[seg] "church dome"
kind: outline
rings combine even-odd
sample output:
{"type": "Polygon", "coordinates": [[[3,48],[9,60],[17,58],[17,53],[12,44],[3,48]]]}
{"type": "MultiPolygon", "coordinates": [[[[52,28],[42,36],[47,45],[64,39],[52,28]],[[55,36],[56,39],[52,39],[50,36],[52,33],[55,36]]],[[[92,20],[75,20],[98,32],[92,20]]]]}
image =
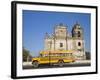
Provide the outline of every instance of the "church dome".
{"type": "Polygon", "coordinates": [[[77,21],[76,23],[73,27],[73,29],[81,29],[81,27],[79,23],[77,21]]]}
{"type": "Polygon", "coordinates": [[[68,28],[62,23],[61,23],[57,25],[56,28],[68,28]]]}

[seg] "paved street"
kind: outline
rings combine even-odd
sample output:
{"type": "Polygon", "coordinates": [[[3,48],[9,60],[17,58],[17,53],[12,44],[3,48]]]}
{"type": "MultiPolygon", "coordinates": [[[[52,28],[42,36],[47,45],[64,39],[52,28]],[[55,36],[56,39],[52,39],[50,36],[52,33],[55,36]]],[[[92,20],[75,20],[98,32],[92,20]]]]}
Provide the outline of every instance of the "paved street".
{"type": "MultiPolygon", "coordinates": [[[[25,62],[27,63],[23,63],[23,69],[37,69],[50,68],[59,68],[59,65],[55,64],[51,65],[50,64],[44,65],[39,65],[39,67],[38,68],[34,68],[31,63],[32,62],[25,62]]],[[[90,66],[90,64],[91,66],[90,61],[84,60],[86,61],[77,61],[73,63],[66,63],[61,67],[79,67],[90,66]]]]}

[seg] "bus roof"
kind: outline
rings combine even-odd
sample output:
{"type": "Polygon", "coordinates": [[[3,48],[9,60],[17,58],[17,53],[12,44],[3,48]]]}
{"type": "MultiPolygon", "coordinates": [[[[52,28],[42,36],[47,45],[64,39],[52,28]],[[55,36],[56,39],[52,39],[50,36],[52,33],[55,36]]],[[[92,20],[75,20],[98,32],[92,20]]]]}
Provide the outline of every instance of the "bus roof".
{"type": "Polygon", "coordinates": [[[55,53],[59,54],[60,53],[73,53],[73,51],[71,50],[54,50],[50,51],[41,51],[40,54],[44,54],[55,53]]]}

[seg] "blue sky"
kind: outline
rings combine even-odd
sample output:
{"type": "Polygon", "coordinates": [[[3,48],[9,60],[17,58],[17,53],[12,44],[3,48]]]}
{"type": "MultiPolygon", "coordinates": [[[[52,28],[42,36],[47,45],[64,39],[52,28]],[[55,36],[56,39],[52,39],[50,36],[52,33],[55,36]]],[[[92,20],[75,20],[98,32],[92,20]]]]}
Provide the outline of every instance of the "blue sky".
{"type": "Polygon", "coordinates": [[[64,12],[59,12],[39,11],[27,10],[23,10],[23,47],[24,47],[28,50],[29,50],[32,55],[33,56],[37,56],[39,55],[39,51],[44,49],[44,40],[45,34],[46,32],[50,34],[54,33],[53,32],[53,30],[55,26],[56,25],[60,23],[62,23],[66,25],[67,25],[68,31],[70,34],[72,29],[72,28],[74,24],[78,21],[78,22],[82,27],[84,30],[84,31],[85,47],[86,51],[90,51],[90,34],[91,26],[90,28],[91,24],[90,26],[91,15],[88,13],[80,13],[64,12]]]}

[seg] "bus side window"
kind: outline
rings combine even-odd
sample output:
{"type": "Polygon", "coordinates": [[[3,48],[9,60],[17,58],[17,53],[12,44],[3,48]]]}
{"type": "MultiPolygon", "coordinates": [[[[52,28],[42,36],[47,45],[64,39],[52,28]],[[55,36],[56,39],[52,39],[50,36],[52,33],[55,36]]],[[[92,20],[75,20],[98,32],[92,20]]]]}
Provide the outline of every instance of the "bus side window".
{"type": "Polygon", "coordinates": [[[66,53],[66,58],[68,55],[68,53],[66,53]]]}
{"type": "Polygon", "coordinates": [[[48,57],[49,55],[48,54],[44,54],[44,57],[48,57]]]}
{"type": "Polygon", "coordinates": [[[59,57],[59,54],[56,54],[57,57],[59,57]]]}
{"type": "Polygon", "coordinates": [[[66,53],[66,56],[68,56],[68,53],[66,53]]]}

